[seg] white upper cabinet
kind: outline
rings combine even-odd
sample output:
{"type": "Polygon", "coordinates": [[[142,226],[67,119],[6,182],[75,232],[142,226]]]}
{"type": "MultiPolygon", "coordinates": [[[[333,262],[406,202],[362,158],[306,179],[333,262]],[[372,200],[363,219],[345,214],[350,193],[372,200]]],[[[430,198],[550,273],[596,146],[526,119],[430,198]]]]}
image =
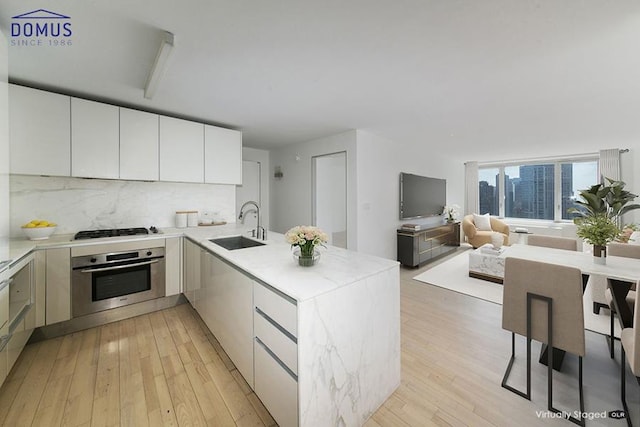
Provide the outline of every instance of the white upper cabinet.
{"type": "Polygon", "coordinates": [[[125,108],[120,108],[120,178],[130,180],[140,180],[155,181],[159,180],[159,115],[125,108]]]}
{"type": "Polygon", "coordinates": [[[71,98],[72,176],[77,177],[106,178],[115,179],[119,178],[119,108],[115,106],[76,98],[71,98]]]}
{"type": "Polygon", "coordinates": [[[209,183],[224,184],[242,184],[242,133],[238,131],[207,125],[205,125],[205,182],[209,183]]]}
{"type": "Polygon", "coordinates": [[[9,90],[10,148],[10,171],[14,174],[24,174],[62,176],[70,176],[71,168],[70,97],[15,85],[10,85],[9,90]]]}
{"type": "Polygon", "coordinates": [[[160,181],[166,181],[204,183],[204,124],[184,120],[161,116],[160,121],[160,181]]]}

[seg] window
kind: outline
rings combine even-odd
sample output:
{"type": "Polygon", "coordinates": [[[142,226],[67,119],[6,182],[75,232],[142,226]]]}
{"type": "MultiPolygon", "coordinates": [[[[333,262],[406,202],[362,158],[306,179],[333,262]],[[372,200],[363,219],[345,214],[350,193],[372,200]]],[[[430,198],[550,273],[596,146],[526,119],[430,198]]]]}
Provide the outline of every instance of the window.
{"type": "Polygon", "coordinates": [[[574,216],[567,211],[573,206],[579,191],[588,188],[599,181],[597,158],[589,159],[549,161],[545,162],[493,165],[479,168],[479,212],[503,217],[545,220],[571,220],[574,216]]]}

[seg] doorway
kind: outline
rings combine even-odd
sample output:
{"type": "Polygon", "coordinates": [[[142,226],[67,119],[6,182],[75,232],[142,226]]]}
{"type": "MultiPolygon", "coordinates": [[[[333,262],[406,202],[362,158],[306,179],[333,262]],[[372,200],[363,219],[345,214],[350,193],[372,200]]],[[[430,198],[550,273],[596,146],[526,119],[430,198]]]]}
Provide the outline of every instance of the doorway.
{"type": "Polygon", "coordinates": [[[343,248],[347,248],[347,185],[346,152],[338,152],[330,154],[312,157],[312,190],[313,194],[312,219],[314,225],[322,229],[329,237],[329,244],[343,248]]]}

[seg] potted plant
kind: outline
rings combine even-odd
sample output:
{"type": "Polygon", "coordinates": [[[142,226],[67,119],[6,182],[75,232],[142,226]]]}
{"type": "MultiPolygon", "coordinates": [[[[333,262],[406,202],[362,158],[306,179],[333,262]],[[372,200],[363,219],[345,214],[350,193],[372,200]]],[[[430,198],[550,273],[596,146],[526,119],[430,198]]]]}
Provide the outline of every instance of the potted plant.
{"type": "Polygon", "coordinates": [[[618,224],[622,215],[633,210],[640,208],[640,204],[630,204],[638,196],[624,189],[626,184],[622,181],[613,180],[605,177],[605,182],[592,186],[588,189],[579,192],[581,199],[575,202],[578,207],[572,208],[568,211],[577,215],[574,219],[577,229],[577,235],[594,246],[594,260],[603,264],[606,254],[606,245],[620,236],[621,232],[618,224]]]}

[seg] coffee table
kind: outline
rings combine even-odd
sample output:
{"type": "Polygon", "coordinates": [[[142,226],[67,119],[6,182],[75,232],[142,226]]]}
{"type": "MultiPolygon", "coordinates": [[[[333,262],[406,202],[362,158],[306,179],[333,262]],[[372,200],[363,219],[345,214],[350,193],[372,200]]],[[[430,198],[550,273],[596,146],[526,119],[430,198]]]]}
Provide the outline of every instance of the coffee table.
{"type": "MultiPolygon", "coordinates": [[[[508,248],[503,248],[501,253],[484,253],[481,246],[480,248],[474,250],[469,253],[469,277],[475,278],[492,282],[502,284],[504,276],[505,257],[504,255],[508,248]]],[[[486,245],[492,247],[491,243],[486,245]]]]}

